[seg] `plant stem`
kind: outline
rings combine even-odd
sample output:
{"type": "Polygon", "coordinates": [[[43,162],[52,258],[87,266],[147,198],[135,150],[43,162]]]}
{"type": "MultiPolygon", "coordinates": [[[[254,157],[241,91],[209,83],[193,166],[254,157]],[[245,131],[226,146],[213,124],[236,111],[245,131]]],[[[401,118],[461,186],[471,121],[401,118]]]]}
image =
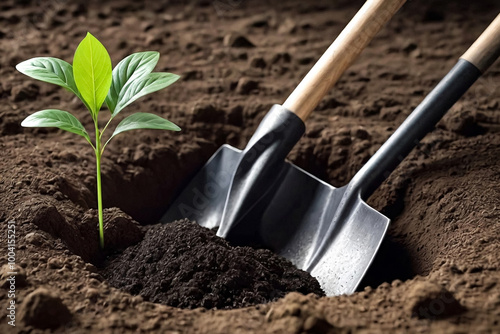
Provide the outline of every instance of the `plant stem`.
{"type": "Polygon", "coordinates": [[[100,135],[97,122],[96,120],[95,123],[96,141],[95,145],[96,167],[97,177],[96,182],[97,180],[97,192],[98,206],[99,228],[99,234],[100,246],[102,250],[104,247],[104,242],[103,219],[103,215],[102,196],[101,173],[101,144],[100,135]]]}

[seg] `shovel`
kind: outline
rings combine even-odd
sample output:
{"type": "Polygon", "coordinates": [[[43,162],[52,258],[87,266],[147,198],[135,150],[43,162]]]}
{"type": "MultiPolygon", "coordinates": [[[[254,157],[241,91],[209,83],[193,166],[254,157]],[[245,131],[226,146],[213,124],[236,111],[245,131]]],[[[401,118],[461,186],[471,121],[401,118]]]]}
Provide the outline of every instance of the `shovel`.
{"type": "Polygon", "coordinates": [[[299,268],[306,270],[316,277],[327,295],[345,294],[354,292],[373,259],[387,230],[389,219],[370,207],[364,202],[408,154],[425,134],[431,130],[444,114],[472,84],[496,59],[500,51],[500,21],[498,17],[448,74],[348,184],[341,188],[335,188],[294,165],[283,160],[304,132],[303,122],[328,90],[384,23],[394,14],[404,1],[368,1],[286,101],[283,106],[275,105],[263,120],[243,151],[224,145],[212,157],[169,208],[161,222],[167,222],[186,217],[208,228],[219,227],[218,235],[240,244],[260,244],[289,259],[299,268]]]}

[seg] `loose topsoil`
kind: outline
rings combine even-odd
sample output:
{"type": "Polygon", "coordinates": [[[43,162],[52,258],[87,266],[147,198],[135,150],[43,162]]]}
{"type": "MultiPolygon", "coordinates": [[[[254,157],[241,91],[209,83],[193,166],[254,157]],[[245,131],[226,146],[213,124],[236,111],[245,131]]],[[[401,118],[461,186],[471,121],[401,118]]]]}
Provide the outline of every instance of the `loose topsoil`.
{"type": "MultiPolygon", "coordinates": [[[[193,271],[194,259],[176,257],[174,251],[157,255],[174,266],[189,266],[186,277],[176,276],[177,270],[163,273],[166,279],[178,280],[178,290],[154,296],[149,292],[168,288],[155,281],[138,286],[133,278],[122,275],[135,260],[145,271],[162,269],[140,250],[150,236],[155,243],[180,250],[187,248],[182,229],[196,227],[188,222],[170,227],[155,225],[170,201],[222,143],[243,148],[263,116],[274,103],[281,103],[361,6],[362,1],[244,1],[65,1],[3,0],[0,5],[0,223],[1,254],[7,254],[7,228],[16,225],[16,328],[7,324],[10,268],[1,263],[0,333],[41,333],[49,330],[58,333],[386,333],[491,333],[500,332],[500,160],[500,63],[493,66],[453,108],[367,202],[392,219],[388,235],[359,292],[348,296],[326,297],[303,293],[302,286],[286,269],[274,270],[275,257],[264,273],[268,278],[248,284],[257,294],[246,300],[245,290],[235,289],[247,277],[241,272],[234,276],[228,271],[193,271]],[[113,263],[105,273],[96,267],[105,261],[98,247],[94,160],[87,143],[77,136],[52,129],[26,129],[19,126],[23,118],[39,109],[54,108],[72,111],[89,130],[93,121],[77,99],[58,87],[34,81],[15,71],[16,63],[37,56],[53,56],[72,62],[73,51],[88,30],[98,37],[109,50],[114,64],[133,51],[156,50],[162,54],[157,70],[180,74],[182,79],[164,91],[148,96],[122,112],[122,117],[137,111],[157,113],[181,126],[182,132],[138,131],[117,137],[106,149],[103,164],[106,245],[130,261],[113,263]],[[183,289],[201,301],[201,305],[173,299],[183,289]],[[210,296],[215,290],[235,287],[228,300],[210,296]],[[220,308],[261,302],[261,297],[275,302],[230,310],[220,308]],[[113,287],[105,278],[118,277],[126,291],[113,287]],[[190,280],[201,275],[209,275],[210,287],[190,280]],[[160,304],[165,297],[172,305],[203,308],[185,309],[160,304]]],[[[500,10],[498,0],[465,1],[410,1],[379,34],[316,109],[308,121],[306,133],[288,157],[295,164],[336,186],[344,186],[443,76],[500,10]]],[[[242,249],[232,248],[200,227],[195,233],[217,251],[205,253],[207,262],[215,254],[241,255],[242,249]]],[[[252,250],[253,256],[227,266],[236,270],[245,264],[260,265],[259,256],[272,258],[267,251],[252,250]]],[[[321,293],[309,280],[311,292],[321,293]]]]}
{"type": "Polygon", "coordinates": [[[250,247],[233,247],[225,240],[216,236],[215,232],[186,220],[173,222],[169,224],[157,224],[150,227],[139,245],[128,247],[125,252],[112,260],[105,267],[103,275],[112,286],[122,289],[134,295],[139,295],[149,301],[182,308],[234,308],[266,303],[285,296],[286,292],[314,293],[324,295],[317,281],[306,272],[299,270],[288,261],[267,250],[255,250],[250,247]]]}

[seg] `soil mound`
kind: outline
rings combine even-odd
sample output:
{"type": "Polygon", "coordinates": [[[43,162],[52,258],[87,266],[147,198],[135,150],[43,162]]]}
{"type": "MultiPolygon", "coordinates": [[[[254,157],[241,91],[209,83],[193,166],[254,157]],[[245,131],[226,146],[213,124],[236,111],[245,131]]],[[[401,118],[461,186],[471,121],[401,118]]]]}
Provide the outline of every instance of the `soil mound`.
{"type": "Polygon", "coordinates": [[[215,232],[185,219],[168,224],[159,224],[149,227],[142,242],[128,249],[111,261],[102,273],[111,285],[135,295],[140,294],[144,299],[154,302],[182,308],[195,308],[199,307],[225,309],[242,307],[269,302],[285,296],[287,292],[297,291],[305,294],[312,293],[324,295],[317,280],[304,271],[298,269],[291,263],[268,250],[245,247],[233,247],[225,240],[216,236],[215,232]]]}

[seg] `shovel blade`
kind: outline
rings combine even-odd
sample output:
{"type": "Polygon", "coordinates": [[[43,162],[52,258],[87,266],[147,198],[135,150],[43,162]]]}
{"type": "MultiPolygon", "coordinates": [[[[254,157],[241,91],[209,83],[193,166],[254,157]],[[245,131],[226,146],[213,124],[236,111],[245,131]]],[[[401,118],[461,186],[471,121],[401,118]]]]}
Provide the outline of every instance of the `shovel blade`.
{"type": "MultiPolygon", "coordinates": [[[[241,226],[254,226],[255,230],[247,233],[251,238],[289,260],[299,268],[310,272],[318,281],[328,296],[354,293],[373,260],[378,250],[390,223],[389,219],[366,204],[359,196],[358,192],[347,186],[336,188],[330,185],[290,163],[285,163],[286,175],[280,185],[266,196],[241,226]]],[[[244,243],[244,236],[231,236],[227,236],[244,243]]]]}

